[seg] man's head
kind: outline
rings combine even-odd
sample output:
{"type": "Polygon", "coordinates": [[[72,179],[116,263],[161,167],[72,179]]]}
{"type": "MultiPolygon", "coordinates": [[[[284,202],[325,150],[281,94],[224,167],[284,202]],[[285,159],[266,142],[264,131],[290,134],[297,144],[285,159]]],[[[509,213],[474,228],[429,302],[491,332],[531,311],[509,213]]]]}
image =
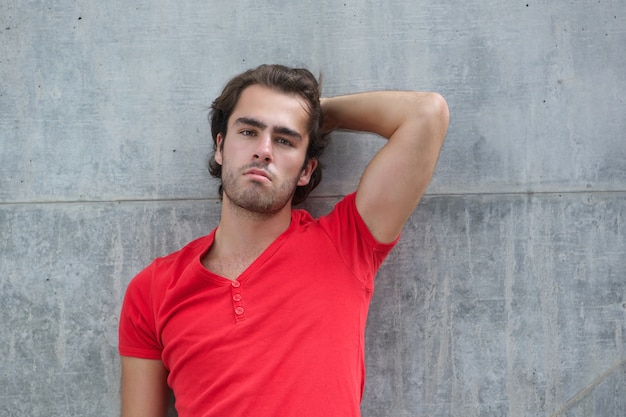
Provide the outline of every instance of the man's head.
{"type": "MultiPolygon", "coordinates": [[[[328,135],[321,132],[322,120],[322,113],[320,105],[320,84],[308,69],[292,68],[279,65],[262,65],[254,69],[249,70],[235,77],[228,82],[221,94],[212,104],[209,117],[214,145],[214,152],[209,161],[209,170],[212,176],[222,179],[222,166],[214,159],[218,144],[218,135],[226,139],[230,116],[235,108],[243,91],[253,85],[260,85],[281,93],[298,96],[304,101],[309,118],[307,129],[308,143],[305,160],[303,166],[311,159],[318,159],[328,144],[328,135]]],[[[319,163],[307,185],[297,187],[292,200],[294,205],[304,201],[308,195],[321,181],[322,171],[319,163]]],[[[222,196],[223,188],[220,184],[220,196],[222,196]]]]}

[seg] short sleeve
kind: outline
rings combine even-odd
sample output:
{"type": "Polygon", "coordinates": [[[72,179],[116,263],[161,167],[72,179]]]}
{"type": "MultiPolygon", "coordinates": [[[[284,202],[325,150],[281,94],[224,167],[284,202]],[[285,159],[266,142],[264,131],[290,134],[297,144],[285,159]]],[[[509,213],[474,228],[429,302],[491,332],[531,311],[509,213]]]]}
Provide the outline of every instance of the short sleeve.
{"type": "Polygon", "coordinates": [[[129,356],[146,359],[161,359],[161,347],[157,336],[153,303],[153,264],[137,275],[130,283],[126,291],[121,311],[119,329],[119,353],[123,356],[129,356]]]}
{"type": "Polygon", "coordinates": [[[356,207],[356,193],[351,193],[339,202],[329,214],[320,218],[319,222],[336,246],[345,263],[353,272],[355,276],[359,279],[369,288],[373,288],[374,277],[379,267],[398,241],[399,236],[393,242],[387,243],[378,242],[371,233],[361,216],[356,207]]]}

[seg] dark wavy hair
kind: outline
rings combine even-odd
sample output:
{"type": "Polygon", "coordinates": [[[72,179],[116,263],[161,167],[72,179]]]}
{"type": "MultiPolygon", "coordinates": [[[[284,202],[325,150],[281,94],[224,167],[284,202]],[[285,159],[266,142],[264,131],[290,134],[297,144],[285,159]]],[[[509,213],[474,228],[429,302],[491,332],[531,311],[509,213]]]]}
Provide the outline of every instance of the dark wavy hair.
{"type": "MultiPolygon", "coordinates": [[[[217,149],[217,135],[221,133],[222,137],[226,137],[229,119],[244,89],[252,85],[257,84],[285,94],[296,94],[305,100],[309,117],[307,128],[309,140],[305,160],[305,165],[311,159],[318,159],[318,166],[314,171],[308,184],[303,186],[298,186],[292,199],[292,204],[296,205],[304,201],[312,190],[319,184],[322,178],[322,167],[319,158],[329,143],[329,134],[322,132],[323,116],[320,104],[321,84],[308,69],[300,68],[292,68],[281,65],[262,65],[234,77],[225,86],[220,96],[213,101],[209,115],[209,119],[213,141],[213,152],[209,160],[209,171],[212,176],[221,180],[222,168],[215,160],[215,153],[217,149]]],[[[223,187],[220,182],[219,193],[221,199],[223,195],[223,187]]]]}

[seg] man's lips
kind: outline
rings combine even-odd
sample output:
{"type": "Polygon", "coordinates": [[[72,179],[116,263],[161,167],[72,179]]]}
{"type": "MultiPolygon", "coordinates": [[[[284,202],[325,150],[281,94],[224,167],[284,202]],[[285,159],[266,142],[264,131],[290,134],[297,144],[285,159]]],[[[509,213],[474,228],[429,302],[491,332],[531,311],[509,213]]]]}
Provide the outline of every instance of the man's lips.
{"type": "Polygon", "coordinates": [[[254,168],[247,170],[244,172],[244,176],[246,176],[254,180],[264,182],[270,182],[271,180],[270,176],[268,172],[262,169],[254,168]]]}

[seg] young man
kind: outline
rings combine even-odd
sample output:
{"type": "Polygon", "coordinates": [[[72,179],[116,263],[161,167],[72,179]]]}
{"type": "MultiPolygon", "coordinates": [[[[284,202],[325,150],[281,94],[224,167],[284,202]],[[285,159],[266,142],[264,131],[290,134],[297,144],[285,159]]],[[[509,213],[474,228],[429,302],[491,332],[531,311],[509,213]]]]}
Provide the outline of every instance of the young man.
{"type": "Polygon", "coordinates": [[[364,379],[364,329],[375,273],[399,237],[400,231],[425,191],[435,167],[448,125],[448,108],[442,97],[433,93],[382,91],[320,99],[316,79],[306,70],[264,65],[233,78],[212,105],[211,120],[215,151],[209,170],[221,180],[222,209],[220,223],[212,233],[163,258],[157,259],[128,285],[120,322],[120,352],[122,356],[122,417],[164,416],[173,390],[179,417],[240,416],[359,416],[364,379]],[[327,143],[325,132],[337,129],[372,132],[389,139],[364,170],[356,192],[344,197],[329,214],[315,220],[305,211],[291,208],[304,199],[322,178],[318,158],[327,143]]]}

